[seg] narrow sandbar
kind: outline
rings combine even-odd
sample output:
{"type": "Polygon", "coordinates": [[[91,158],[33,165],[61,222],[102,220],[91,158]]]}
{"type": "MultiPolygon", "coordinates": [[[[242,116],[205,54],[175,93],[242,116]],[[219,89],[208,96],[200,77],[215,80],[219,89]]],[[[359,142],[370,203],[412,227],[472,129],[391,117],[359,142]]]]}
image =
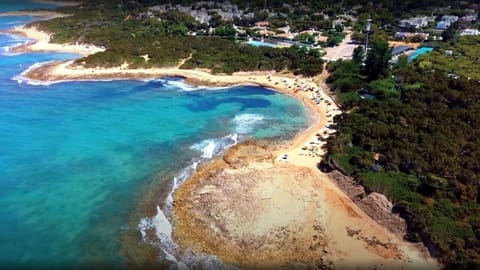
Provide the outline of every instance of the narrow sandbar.
{"type": "Polygon", "coordinates": [[[59,52],[72,53],[81,55],[85,56],[99,52],[103,51],[106,49],[89,44],[62,44],[54,43],[50,42],[52,34],[39,30],[37,27],[18,26],[3,32],[7,33],[26,37],[33,40],[32,42],[12,48],[11,52],[15,53],[34,52],[59,52]]]}

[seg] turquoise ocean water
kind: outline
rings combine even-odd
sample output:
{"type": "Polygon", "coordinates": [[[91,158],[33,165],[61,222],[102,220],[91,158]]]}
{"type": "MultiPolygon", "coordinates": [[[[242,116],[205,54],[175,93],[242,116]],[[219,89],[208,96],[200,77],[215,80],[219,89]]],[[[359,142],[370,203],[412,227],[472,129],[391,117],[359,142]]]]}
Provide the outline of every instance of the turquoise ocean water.
{"type": "MultiPolygon", "coordinates": [[[[123,268],[122,238],[126,233],[138,235],[138,245],[142,245],[142,228],[157,226],[158,231],[170,229],[158,216],[153,208],[151,217],[139,215],[139,206],[151,188],[161,186],[171,187],[173,182],[184,180],[183,174],[196,163],[219,154],[223,148],[245,138],[267,138],[291,136],[308,125],[308,117],[300,103],[292,98],[260,87],[207,88],[188,86],[179,78],[138,81],[65,82],[51,85],[33,85],[17,76],[35,63],[75,58],[72,54],[45,53],[9,54],[7,48],[27,41],[21,38],[0,34],[0,269],[20,267],[43,268],[81,267],[102,265],[123,268]]],[[[0,17],[0,30],[31,21],[30,17],[0,17]]],[[[0,5],[0,9],[11,10],[34,7],[25,3],[19,4],[11,0],[12,5],[0,5]]]]}

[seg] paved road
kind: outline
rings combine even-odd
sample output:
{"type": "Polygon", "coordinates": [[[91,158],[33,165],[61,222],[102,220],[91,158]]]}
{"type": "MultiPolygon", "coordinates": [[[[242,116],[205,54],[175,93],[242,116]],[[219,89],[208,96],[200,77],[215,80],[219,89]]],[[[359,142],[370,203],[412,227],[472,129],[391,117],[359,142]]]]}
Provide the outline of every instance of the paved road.
{"type": "Polygon", "coordinates": [[[353,50],[359,45],[355,44],[351,44],[351,35],[352,34],[348,33],[345,38],[338,46],[334,47],[329,47],[325,49],[326,53],[326,54],[323,58],[330,61],[335,61],[339,59],[351,59],[351,58],[353,54],[353,50]]]}

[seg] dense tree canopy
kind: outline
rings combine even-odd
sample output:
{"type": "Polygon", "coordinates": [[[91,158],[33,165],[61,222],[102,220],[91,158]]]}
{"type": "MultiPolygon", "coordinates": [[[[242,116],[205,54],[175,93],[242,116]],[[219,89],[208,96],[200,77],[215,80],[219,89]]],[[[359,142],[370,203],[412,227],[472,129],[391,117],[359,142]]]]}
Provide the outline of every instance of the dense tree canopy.
{"type": "Polygon", "coordinates": [[[77,60],[78,63],[83,63],[88,66],[102,66],[106,67],[117,66],[127,62],[132,67],[155,67],[176,66],[181,60],[193,55],[181,68],[206,68],[218,73],[230,73],[238,71],[273,70],[289,70],[295,74],[302,74],[308,76],[316,75],[322,71],[323,62],[318,51],[313,49],[309,50],[297,47],[285,48],[256,47],[235,41],[235,30],[231,23],[223,23],[217,27],[215,31],[216,37],[211,37],[199,35],[195,36],[188,35],[189,31],[202,27],[189,15],[172,10],[160,15],[160,19],[140,16],[134,17],[127,12],[117,9],[101,9],[90,7],[90,9],[82,9],[75,12],[73,16],[34,23],[41,28],[53,33],[54,42],[87,42],[106,47],[106,51],[102,52],[77,60]],[[142,57],[145,53],[149,55],[150,61],[146,62],[142,57]]]}
{"type": "Polygon", "coordinates": [[[390,70],[390,62],[392,55],[391,50],[387,41],[382,39],[375,39],[371,44],[369,49],[367,53],[367,57],[365,63],[365,67],[367,75],[371,80],[377,79],[382,77],[384,78],[389,76],[390,70]]]}
{"type": "Polygon", "coordinates": [[[365,51],[363,46],[358,46],[354,49],[352,59],[356,64],[361,64],[363,62],[365,55],[365,51]]]}
{"type": "MultiPolygon", "coordinates": [[[[439,70],[432,70],[434,66],[424,67],[422,59],[413,64],[403,63],[393,69],[394,79],[383,76],[376,80],[360,75],[361,66],[353,61],[342,61],[328,65],[332,74],[329,81],[344,109],[350,111],[335,118],[337,133],[328,142],[329,154],[324,161],[352,176],[369,191],[383,192],[394,202],[395,208],[407,220],[409,231],[407,238],[413,241],[423,240],[432,251],[441,254],[441,259],[449,266],[470,269],[479,268],[480,262],[480,165],[480,82],[464,77],[453,77],[439,70]],[[366,89],[373,98],[361,98],[366,89]]],[[[432,60],[434,54],[427,59],[432,60]]]]}

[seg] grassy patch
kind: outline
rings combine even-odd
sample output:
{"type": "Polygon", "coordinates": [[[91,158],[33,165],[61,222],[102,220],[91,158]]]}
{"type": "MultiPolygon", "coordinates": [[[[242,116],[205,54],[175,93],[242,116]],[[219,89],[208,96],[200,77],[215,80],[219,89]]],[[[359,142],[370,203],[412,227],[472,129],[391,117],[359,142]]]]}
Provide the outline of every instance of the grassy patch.
{"type": "Polygon", "coordinates": [[[350,161],[352,157],[353,156],[362,152],[364,151],[361,148],[357,147],[344,146],[342,149],[342,152],[338,152],[333,155],[332,157],[334,160],[336,165],[340,167],[345,173],[352,174],[354,170],[354,166],[352,165],[350,161]]]}
{"type": "Polygon", "coordinates": [[[360,175],[361,182],[368,190],[378,192],[384,194],[395,201],[405,201],[410,202],[419,200],[420,197],[414,192],[420,182],[415,176],[399,172],[365,172],[360,175]]]}
{"type": "Polygon", "coordinates": [[[416,83],[408,84],[403,84],[402,87],[403,89],[408,90],[420,90],[424,85],[420,82],[414,82],[416,83]]]}

